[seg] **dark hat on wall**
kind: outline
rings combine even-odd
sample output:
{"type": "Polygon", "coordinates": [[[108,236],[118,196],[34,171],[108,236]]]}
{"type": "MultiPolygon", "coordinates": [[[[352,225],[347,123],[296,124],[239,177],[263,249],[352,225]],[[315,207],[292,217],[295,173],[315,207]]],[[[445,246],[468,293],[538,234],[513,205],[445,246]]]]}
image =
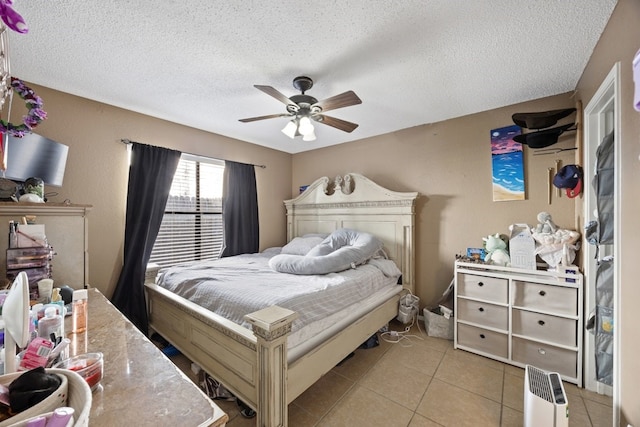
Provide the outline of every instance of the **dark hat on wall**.
{"type": "Polygon", "coordinates": [[[539,131],[516,135],[513,140],[520,143],[525,144],[534,149],[539,148],[545,148],[558,142],[558,136],[576,125],[573,123],[539,131]]]}
{"type": "Polygon", "coordinates": [[[569,198],[574,198],[580,195],[582,190],[583,176],[582,168],[578,165],[572,164],[563,167],[557,172],[553,179],[553,184],[557,187],[566,189],[566,193],[569,198]]]}
{"type": "Polygon", "coordinates": [[[561,109],[542,112],[520,113],[516,113],[512,115],[512,119],[517,126],[529,129],[543,129],[554,125],[561,119],[568,116],[577,110],[574,108],[568,108],[566,109],[561,109]]]}

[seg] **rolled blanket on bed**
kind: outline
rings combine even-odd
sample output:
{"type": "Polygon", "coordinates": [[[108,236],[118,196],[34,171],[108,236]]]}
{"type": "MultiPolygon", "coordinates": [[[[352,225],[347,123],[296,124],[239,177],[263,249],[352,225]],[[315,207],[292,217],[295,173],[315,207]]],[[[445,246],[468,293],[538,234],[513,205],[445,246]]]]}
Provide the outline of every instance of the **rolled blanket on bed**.
{"type": "Polygon", "coordinates": [[[349,229],[340,229],[335,231],[304,255],[279,254],[270,259],[269,264],[272,269],[279,272],[302,275],[320,275],[347,270],[363,263],[375,256],[380,252],[384,244],[373,235],[349,229]]]}

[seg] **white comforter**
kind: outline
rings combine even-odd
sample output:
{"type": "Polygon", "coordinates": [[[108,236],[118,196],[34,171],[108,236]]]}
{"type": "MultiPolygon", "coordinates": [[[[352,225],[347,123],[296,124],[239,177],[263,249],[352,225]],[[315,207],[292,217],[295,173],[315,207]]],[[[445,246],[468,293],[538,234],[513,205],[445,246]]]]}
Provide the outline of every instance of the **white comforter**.
{"type": "Polygon", "coordinates": [[[304,276],[275,272],[269,266],[268,262],[273,252],[265,254],[248,254],[197,263],[190,263],[168,268],[162,272],[157,284],[244,327],[250,328],[250,324],[243,319],[244,315],[272,305],[276,305],[298,312],[298,318],[293,322],[292,333],[360,301],[383,288],[396,286],[400,272],[392,261],[381,259],[370,260],[367,264],[341,272],[314,276],[304,276]]]}

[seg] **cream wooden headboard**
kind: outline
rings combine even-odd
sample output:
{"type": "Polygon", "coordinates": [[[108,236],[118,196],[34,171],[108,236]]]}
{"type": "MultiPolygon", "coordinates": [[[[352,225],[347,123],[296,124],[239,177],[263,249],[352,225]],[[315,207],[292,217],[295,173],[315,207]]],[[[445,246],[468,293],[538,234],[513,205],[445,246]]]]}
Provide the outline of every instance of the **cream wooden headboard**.
{"type": "Polygon", "coordinates": [[[333,180],[323,177],[315,181],[299,196],[284,202],[287,210],[287,237],[288,241],[296,237],[312,233],[329,233],[340,228],[349,228],[373,234],[383,241],[385,253],[396,262],[403,275],[403,286],[414,294],[415,290],[414,276],[415,272],[414,233],[415,202],[419,194],[415,192],[397,192],[384,188],[362,175],[355,173],[349,173],[343,177],[338,176],[333,180]]]}

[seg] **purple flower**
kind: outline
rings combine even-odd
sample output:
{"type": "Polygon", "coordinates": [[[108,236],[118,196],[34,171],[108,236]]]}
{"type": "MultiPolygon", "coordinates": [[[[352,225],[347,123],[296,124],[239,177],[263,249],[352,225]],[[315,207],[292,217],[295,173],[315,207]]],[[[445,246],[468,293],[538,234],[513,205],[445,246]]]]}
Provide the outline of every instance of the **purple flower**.
{"type": "MultiPolygon", "coordinates": [[[[10,123],[0,120],[0,132],[7,133],[19,138],[23,137],[28,132],[30,133],[32,128],[36,127],[39,123],[47,118],[47,114],[43,109],[43,102],[41,98],[35,94],[35,92],[27,86],[19,79],[11,76],[11,86],[24,102],[29,110],[27,115],[23,116],[23,124],[16,126],[10,123]]],[[[0,4],[3,1],[8,2],[8,0],[0,0],[0,4]]]]}

